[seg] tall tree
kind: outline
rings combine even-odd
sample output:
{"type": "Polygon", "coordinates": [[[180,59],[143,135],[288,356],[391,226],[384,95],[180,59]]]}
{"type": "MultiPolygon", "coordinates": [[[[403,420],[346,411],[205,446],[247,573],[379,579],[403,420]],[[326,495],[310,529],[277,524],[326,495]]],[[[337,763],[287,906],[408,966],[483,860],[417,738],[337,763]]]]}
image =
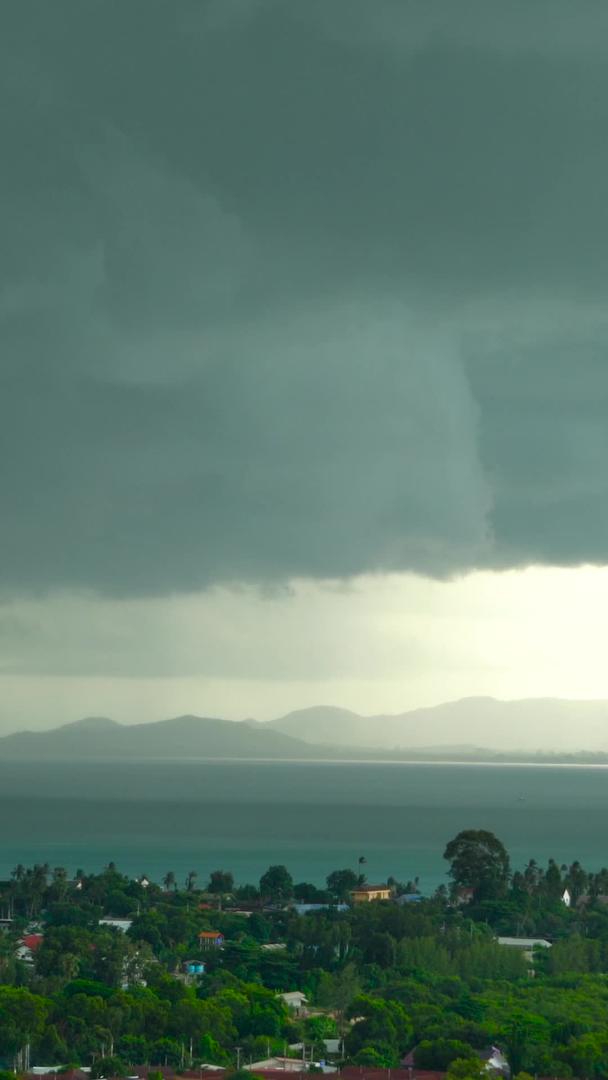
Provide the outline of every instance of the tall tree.
{"type": "Polygon", "coordinates": [[[476,900],[499,897],[506,892],[510,875],[510,867],[508,854],[503,844],[493,833],[483,830],[464,830],[448,843],[443,857],[450,862],[449,874],[456,886],[473,888],[476,900]]]}
{"type": "Polygon", "coordinates": [[[230,871],[218,870],[211,872],[208,887],[208,891],[215,894],[230,893],[234,890],[234,880],[233,875],[230,871]]]}
{"type": "Polygon", "coordinates": [[[194,890],[195,884],[198,874],[196,870],[192,870],[188,872],[185,883],[186,891],[191,892],[194,890]]]}
{"type": "Polygon", "coordinates": [[[260,880],[260,892],[263,897],[275,903],[283,903],[289,900],[293,895],[293,880],[291,876],[284,865],[274,865],[269,868],[260,880]]]}
{"type": "Polygon", "coordinates": [[[327,876],[326,881],[328,890],[336,900],[341,901],[348,899],[350,892],[359,884],[359,876],[351,869],[335,870],[327,876]]]}

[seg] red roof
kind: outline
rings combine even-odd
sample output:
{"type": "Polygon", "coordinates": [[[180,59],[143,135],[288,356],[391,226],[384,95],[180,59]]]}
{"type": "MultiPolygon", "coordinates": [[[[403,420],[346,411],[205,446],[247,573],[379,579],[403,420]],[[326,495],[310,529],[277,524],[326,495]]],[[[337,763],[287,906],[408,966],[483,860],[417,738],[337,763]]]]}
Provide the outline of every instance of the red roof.
{"type": "Polygon", "coordinates": [[[44,935],[37,933],[24,936],[21,940],[23,945],[30,949],[32,951],[36,951],[42,943],[44,935]]]}
{"type": "Polygon", "coordinates": [[[216,939],[224,936],[218,931],[201,931],[198,936],[199,938],[210,939],[216,939]]]}

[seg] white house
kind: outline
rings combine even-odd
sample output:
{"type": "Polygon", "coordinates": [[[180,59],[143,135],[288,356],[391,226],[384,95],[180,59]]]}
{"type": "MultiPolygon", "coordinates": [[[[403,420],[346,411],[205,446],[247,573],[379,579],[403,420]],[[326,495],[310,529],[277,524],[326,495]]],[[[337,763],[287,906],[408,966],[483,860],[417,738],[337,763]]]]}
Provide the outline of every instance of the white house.
{"type": "Polygon", "coordinates": [[[279,1070],[287,1072],[298,1072],[302,1071],[303,1063],[300,1058],[289,1058],[276,1056],[250,1063],[247,1067],[251,1071],[262,1070],[279,1070]]]}
{"type": "Polygon", "coordinates": [[[107,917],[109,918],[103,918],[99,921],[99,925],[101,926],[114,928],[124,933],[126,933],[130,928],[133,920],[107,917]]]}
{"type": "Polygon", "coordinates": [[[544,939],[532,938],[502,937],[498,937],[497,941],[499,945],[517,950],[523,953],[523,954],[528,961],[532,961],[535,948],[551,948],[551,943],[544,939]]]}
{"type": "MultiPolygon", "coordinates": [[[[259,1061],[248,1063],[247,1069],[255,1072],[259,1070],[278,1071],[288,1073],[299,1073],[306,1070],[310,1064],[307,1058],[306,1062],[301,1058],[271,1057],[259,1061]]],[[[338,1068],[321,1062],[313,1062],[322,1073],[336,1073],[338,1068]]]]}
{"type": "Polygon", "coordinates": [[[510,1075],[510,1066],[507,1058],[499,1048],[492,1046],[486,1050],[479,1052],[479,1056],[485,1063],[485,1067],[488,1072],[494,1075],[499,1075],[508,1078],[510,1075]]]}
{"type": "Polygon", "coordinates": [[[293,991],[278,994],[277,996],[284,1001],[288,1008],[297,1012],[302,1009],[308,1000],[305,994],[299,991],[293,991]]]}

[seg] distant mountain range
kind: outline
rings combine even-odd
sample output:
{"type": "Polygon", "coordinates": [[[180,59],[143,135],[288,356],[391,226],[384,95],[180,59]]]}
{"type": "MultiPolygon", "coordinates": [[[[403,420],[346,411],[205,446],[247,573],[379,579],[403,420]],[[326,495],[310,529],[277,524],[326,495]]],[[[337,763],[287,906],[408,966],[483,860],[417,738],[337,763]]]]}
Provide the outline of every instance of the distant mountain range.
{"type": "Polygon", "coordinates": [[[608,752],[608,701],[573,701],[561,699],[530,699],[503,701],[488,697],[473,697],[394,715],[363,716],[347,710],[328,707],[317,707],[292,712],[266,725],[274,730],[316,744],[356,748],[382,748],[390,750],[450,750],[480,747],[502,752],[512,751],[575,752],[584,750],[608,752]]]}
{"type": "Polygon", "coordinates": [[[390,756],[392,760],[582,761],[608,761],[608,702],[535,699],[505,702],[490,698],[471,698],[395,715],[362,716],[344,709],[322,706],[297,711],[267,723],[252,721],[235,722],[189,715],[154,723],[123,725],[105,717],[91,717],[48,731],[24,731],[0,738],[0,760],[165,760],[169,759],[376,760],[390,756]]]}
{"type": "Polygon", "coordinates": [[[91,717],[45,732],[24,731],[0,738],[0,760],[43,759],[47,760],[118,759],[150,760],[188,758],[231,758],[272,759],[309,758],[314,756],[310,746],[302,741],[259,725],[186,715],[165,721],[124,726],[104,717],[91,717]]]}

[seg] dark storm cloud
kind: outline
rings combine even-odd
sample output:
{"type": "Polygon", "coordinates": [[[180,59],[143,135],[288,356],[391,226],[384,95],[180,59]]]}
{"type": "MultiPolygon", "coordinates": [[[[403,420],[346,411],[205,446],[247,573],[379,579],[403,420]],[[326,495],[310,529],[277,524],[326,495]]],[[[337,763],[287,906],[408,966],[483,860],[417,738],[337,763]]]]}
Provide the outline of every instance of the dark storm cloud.
{"type": "Polygon", "coordinates": [[[573,25],[571,4],[460,3],[408,3],[144,0],[22,0],[3,8],[0,65],[3,83],[0,258],[2,579],[6,590],[85,585],[108,592],[162,592],[226,580],[267,580],[293,575],[340,576],[373,569],[413,569],[440,575],[478,565],[512,565],[530,561],[606,561],[608,554],[606,399],[606,328],[600,315],[607,270],[608,74],[601,46],[608,23],[605,5],[581,3],[573,25]]]}

